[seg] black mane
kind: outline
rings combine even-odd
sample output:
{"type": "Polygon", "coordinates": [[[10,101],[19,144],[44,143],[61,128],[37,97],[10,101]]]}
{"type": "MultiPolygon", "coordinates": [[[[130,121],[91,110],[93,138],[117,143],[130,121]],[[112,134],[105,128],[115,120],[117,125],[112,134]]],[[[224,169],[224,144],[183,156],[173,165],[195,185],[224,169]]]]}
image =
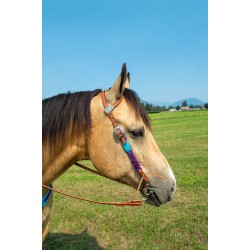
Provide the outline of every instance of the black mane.
{"type": "MultiPolygon", "coordinates": [[[[91,99],[102,91],[99,89],[92,91],[84,91],[72,93],[60,94],[56,96],[43,100],[42,105],[42,137],[43,143],[47,140],[52,143],[56,141],[59,137],[65,134],[68,129],[77,129],[79,134],[83,132],[86,127],[90,132],[91,126],[90,105],[91,99]]],[[[145,124],[148,128],[151,128],[149,118],[141,103],[139,98],[135,92],[129,89],[125,89],[124,96],[128,103],[130,107],[135,113],[137,117],[142,119],[145,124]]]]}

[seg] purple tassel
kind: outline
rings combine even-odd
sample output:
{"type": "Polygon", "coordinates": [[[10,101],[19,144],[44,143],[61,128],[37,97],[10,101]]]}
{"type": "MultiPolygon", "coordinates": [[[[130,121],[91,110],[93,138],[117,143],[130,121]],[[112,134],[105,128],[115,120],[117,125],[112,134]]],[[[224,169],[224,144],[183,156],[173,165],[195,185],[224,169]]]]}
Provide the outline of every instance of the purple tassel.
{"type": "Polygon", "coordinates": [[[141,169],[140,165],[133,152],[132,153],[132,149],[129,153],[128,151],[128,155],[136,171],[139,172],[140,169],[141,171],[141,169]]]}

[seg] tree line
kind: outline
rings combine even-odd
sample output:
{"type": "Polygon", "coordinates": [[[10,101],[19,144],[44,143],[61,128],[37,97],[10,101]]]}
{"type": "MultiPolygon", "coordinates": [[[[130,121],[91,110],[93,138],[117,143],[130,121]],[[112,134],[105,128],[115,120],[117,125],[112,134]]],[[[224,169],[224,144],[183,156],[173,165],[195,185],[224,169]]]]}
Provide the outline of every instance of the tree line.
{"type": "Polygon", "coordinates": [[[163,111],[169,111],[171,109],[176,109],[177,111],[181,109],[181,107],[189,107],[191,109],[195,108],[199,108],[201,109],[203,108],[208,109],[208,103],[206,103],[203,105],[192,105],[194,104],[188,105],[186,100],[185,99],[180,107],[180,105],[172,106],[171,105],[167,107],[164,105],[165,106],[154,105],[147,102],[141,102],[146,111],[150,113],[157,113],[163,111]]]}
{"type": "Polygon", "coordinates": [[[142,101],[142,104],[147,112],[151,113],[155,113],[163,111],[167,111],[168,110],[166,106],[160,106],[158,105],[156,106],[152,104],[146,103],[148,102],[144,103],[142,101]]]}

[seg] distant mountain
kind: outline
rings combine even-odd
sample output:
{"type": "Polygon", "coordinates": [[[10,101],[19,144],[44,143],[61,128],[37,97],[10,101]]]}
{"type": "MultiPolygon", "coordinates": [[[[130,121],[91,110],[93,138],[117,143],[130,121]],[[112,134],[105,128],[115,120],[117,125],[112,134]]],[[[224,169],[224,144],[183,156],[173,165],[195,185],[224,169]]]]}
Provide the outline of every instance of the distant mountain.
{"type": "Polygon", "coordinates": [[[205,102],[200,100],[196,98],[194,98],[190,97],[192,98],[187,98],[171,103],[170,105],[175,107],[176,106],[178,105],[181,106],[183,102],[184,101],[186,100],[188,106],[193,105],[204,105],[205,103],[205,102]]]}

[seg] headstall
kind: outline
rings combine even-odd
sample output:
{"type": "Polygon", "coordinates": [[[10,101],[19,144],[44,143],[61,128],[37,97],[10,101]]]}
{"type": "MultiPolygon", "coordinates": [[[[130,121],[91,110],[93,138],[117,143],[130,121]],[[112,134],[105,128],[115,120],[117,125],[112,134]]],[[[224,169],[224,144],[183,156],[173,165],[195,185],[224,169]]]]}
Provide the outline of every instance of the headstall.
{"type": "Polygon", "coordinates": [[[131,148],[129,143],[125,135],[125,133],[121,126],[119,126],[119,125],[114,117],[114,116],[112,112],[121,102],[123,98],[123,95],[113,104],[109,106],[108,106],[105,95],[105,91],[102,91],[101,96],[102,96],[102,100],[104,107],[104,111],[105,113],[110,119],[114,128],[114,132],[117,137],[118,137],[120,141],[122,146],[130,159],[133,166],[136,171],[137,172],[138,172],[146,183],[148,183],[148,179],[144,172],[143,171],[131,148]]]}

